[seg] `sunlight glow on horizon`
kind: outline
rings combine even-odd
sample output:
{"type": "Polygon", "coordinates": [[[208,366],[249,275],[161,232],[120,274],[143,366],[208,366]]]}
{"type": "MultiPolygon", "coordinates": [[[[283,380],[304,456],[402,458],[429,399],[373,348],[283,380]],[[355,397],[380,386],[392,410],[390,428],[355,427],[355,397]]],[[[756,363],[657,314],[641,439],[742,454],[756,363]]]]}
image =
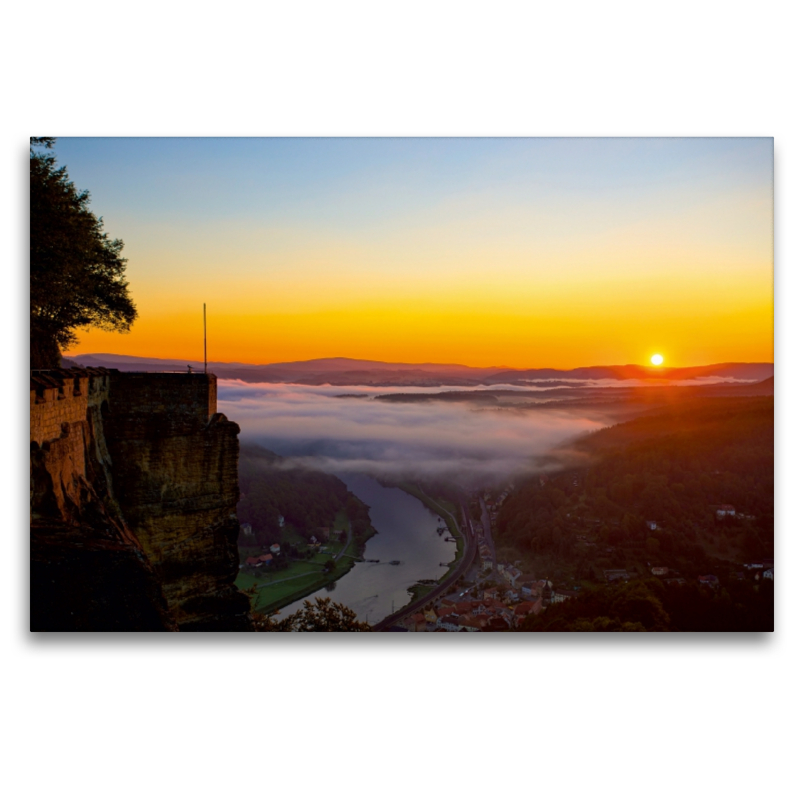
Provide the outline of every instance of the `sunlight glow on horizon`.
{"type": "Polygon", "coordinates": [[[639,342],[663,343],[672,366],[773,360],[772,139],[420,140],[266,140],[58,139],[54,152],[78,188],[87,188],[110,236],[124,239],[130,292],[141,314],[128,335],[80,330],[74,353],[98,352],[195,360],[202,351],[202,303],[208,303],[209,360],[270,363],[336,356],[411,363],[432,362],[487,366],[568,368],[604,364],[654,363],[639,342]]]}

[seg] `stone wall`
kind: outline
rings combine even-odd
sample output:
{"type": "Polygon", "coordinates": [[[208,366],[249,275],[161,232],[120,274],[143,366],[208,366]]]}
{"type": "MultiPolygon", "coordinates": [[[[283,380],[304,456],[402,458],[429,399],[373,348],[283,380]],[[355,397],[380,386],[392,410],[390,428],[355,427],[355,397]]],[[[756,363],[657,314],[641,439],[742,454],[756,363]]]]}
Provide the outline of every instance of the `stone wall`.
{"type": "MultiPolygon", "coordinates": [[[[128,597],[129,611],[118,616],[141,624],[168,616],[163,629],[206,630],[250,630],[248,599],[234,588],[238,567],[236,504],[238,500],[238,426],[216,412],[216,377],[208,374],[130,373],[81,369],[31,373],[31,529],[37,568],[32,557],[32,588],[61,583],[78,586],[59,564],[108,565],[116,570],[138,569],[119,549],[133,548],[146,575],[130,578],[129,587],[147,586],[145,608],[137,608],[135,598],[128,597]],[[91,557],[71,558],[71,550],[91,551],[91,557]],[[33,576],[49,576],[44,584],[33,576]]],[[[96,604],[95,620],[115,619],[108,601],[96,604]]],[[[107,586],[108,581],[95,574],[84,574],[80,586],[107,586]]],[[[41,616],[47,604],[32,601],[32,607],[41,616]]],[[[89,626],[86,609],[75,609],[77,615],[89,626]]],[[[58,624],[72,616],[61,614],[58,624]]]]}
{"type": "Polygon", "coordinates": [[[101,405],[107,401],[110,373],[98,370],[60,370],[31,373],[30,532],[30,619],[32,631],[173,631],[178,629],[168,610],[159,581],[135,536],[125,522],[114,499],[109,462],[100,415],[101,405]]]}
{"type": "Polygon", "coordinates": [[[110,374],[108,370],[94,369],[90,370],[67,370],[31,372],[30,402],[30,440],[40,446],[46,441],[59,438],[62,431],[62,426],[86,420],[89,404],[99,405],[107,397],[110,374]]]}
{"type": "Polygon", "coordinates": [[[112,382],[114,410],[115,414],[169,416],[179,415],[195,417],[204,424],[217,412],[217,378],[214,374],[192,373],[161,373],[119,372],[114,374],[112,382]]]}

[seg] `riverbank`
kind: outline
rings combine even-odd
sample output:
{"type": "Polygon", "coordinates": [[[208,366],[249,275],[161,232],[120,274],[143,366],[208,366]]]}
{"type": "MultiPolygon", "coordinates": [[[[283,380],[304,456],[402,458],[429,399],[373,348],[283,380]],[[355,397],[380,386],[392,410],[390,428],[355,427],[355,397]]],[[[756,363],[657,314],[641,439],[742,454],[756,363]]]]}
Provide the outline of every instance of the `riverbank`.
{"type": "Polygon", "coordinates": [[[435,499],[426,494],[417,484],[403,483],[398,483],[397,487],[420,500],[425,506],[443,519],[451,535],[455,539],[456,547],[456,554],[447,571],[439,580],[439,582],[446,580],[456,568],[458,564],[463,557],[465,545],[462,532],[454,515],[458,513],[456,506],[450,502],[442,499],[435,499]]]}
{"type": "MultiPolygon", "coordinates": [[[[446,533],[437,534],[441,512],[447,508],[432,508],[419,497],[395,485],[390,486],[367,475],[352,473],[341,476],[350,491],[368,506],[371,524],[379,534],[370,539],[364,553],[364,561],[356,563],[352,571],[339,581],[333,591],[322,589],[307,598],[325,597],[348,606],[356,612],[359,620],[373,624],[409,603],[409,589],[420,581],[438,583],[454,559],[457,548],[455,538],[446,533]]],[[[280,610],[283,615],[302,608],[302,601],[297,601],[280,610]]]]}
{"type": "Polygon", "coordinates": [[[409,597],[408,603],[392,613],[397,613],[417,603],[435,590],[444,582],[450,578],[458,568],[464,555],[465,547],[464,537],[455,517],[458,512],[456,506],[450,502],[442,499],[435,499],[429,496],[422,488],[415,484],[404,482],[399,482],[396,487],[421,501],[425,507],[440,517],[445,523],[456,544],[456,552],[453,560],[449,563],[447,572],[435,581],[414,584],[408,589],[409,597]]]}

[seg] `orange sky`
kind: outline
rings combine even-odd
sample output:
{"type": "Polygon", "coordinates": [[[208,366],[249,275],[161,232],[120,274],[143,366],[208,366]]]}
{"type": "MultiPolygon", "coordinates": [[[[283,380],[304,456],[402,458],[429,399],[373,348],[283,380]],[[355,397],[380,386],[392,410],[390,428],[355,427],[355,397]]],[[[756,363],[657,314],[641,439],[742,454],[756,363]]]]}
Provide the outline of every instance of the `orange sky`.
{"type": "Polygon", "coordinates": [[[658,351],[668,366],[773,360],[772,211],[772,141],[768,139],[716,140],[284,140],[267,140],[251,160],[239,159],[234,140],[196,140],[197,153],[184,164],[159,140],[62,140],[56,150],[78,188],[91,188],[94,211],[103,214],[108,234],[125,239],[130,289],[140,315],[129,335],[82,331],[76,353],[100,352],[184,359],[202,359],[202,303],[208,303],[209,360],[263,363],[337,356],[395,361],[568,368],[596,364],[645,363],[658,351]],[[108,178],[108,163],[124,165],[108,178]]]}

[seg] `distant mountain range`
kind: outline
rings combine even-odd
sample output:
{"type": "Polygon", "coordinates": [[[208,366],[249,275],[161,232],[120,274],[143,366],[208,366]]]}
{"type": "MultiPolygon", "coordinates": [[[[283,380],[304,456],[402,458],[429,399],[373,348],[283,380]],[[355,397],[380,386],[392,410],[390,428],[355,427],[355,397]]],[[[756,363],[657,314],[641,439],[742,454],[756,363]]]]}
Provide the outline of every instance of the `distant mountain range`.
{"type": "MultiPolygon", "coordinates": [[[[342,358],[325,358],[305,361],[259,365],[231,362],[208,362],[208,369],[222,379],[237,379],[252,383],[293,383],[309,385],[423,386],[485,386],[501,384],[528,386],[556,381],[579,381],[636,379],[654,382],[715,378],[721,381],[762,381],[774,375],[773,363],[727,363],[696,367],[652,368],[636,365],[582,367],[568,370],[549,369],[513,369],[503,366],[478,368],[454,364],[409,364],[342,358]]],[[[63,363],[85,366],[115,368],[124,371],[186,371],[190,365],[194,371],[202,371],[204,362],[104,354],[84,354],[66,358],[63,363]]]]}

